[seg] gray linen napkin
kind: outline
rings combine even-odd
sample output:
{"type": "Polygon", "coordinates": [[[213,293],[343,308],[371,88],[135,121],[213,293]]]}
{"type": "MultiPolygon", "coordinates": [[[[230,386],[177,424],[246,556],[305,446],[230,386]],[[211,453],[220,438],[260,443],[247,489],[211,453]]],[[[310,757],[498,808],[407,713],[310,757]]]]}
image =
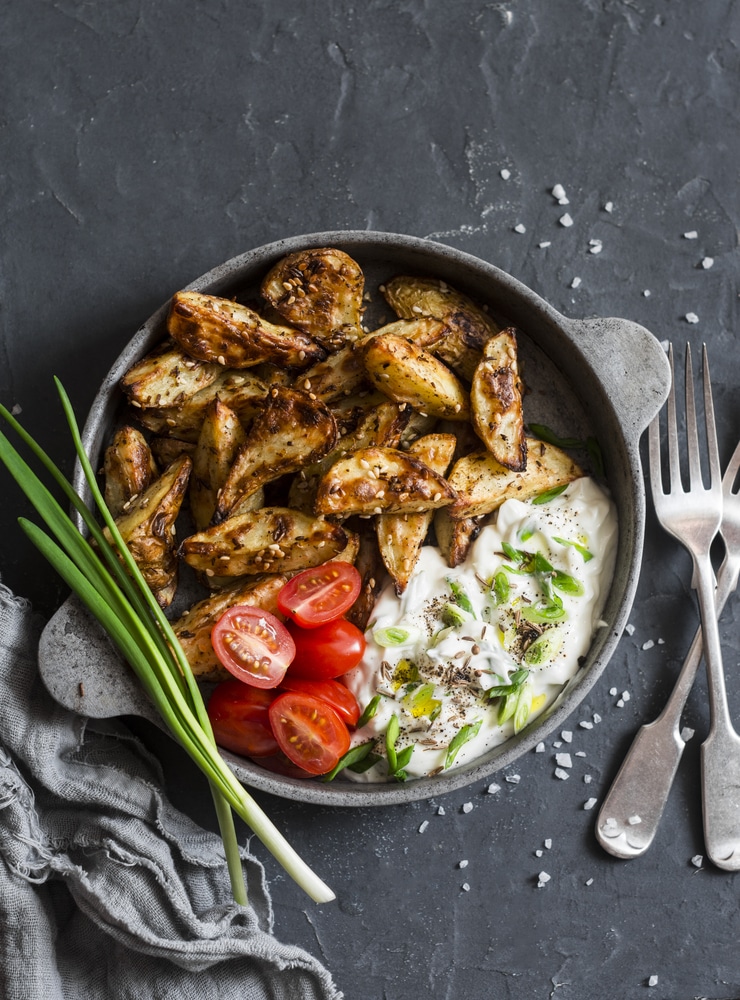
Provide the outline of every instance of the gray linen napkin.
{"type": "Polygon", "coordinates": [[[250,895],[249,908],[230,903],[229,881],[219,837],[198,827],[165,799],[158,765],[122,724],[91,722],[55,704],[36,674],[36,649],[40,624],[28,605],[0,586],[0,992],[4,1000],[59,1000],[84,997],[88,1000],[144,1000],[163,997],[233,1000],[342,1000],[327,970],[303,949],[279,943],[272,934],[272,910],[261,864],[244,850],[242,857],[250,895]]]}

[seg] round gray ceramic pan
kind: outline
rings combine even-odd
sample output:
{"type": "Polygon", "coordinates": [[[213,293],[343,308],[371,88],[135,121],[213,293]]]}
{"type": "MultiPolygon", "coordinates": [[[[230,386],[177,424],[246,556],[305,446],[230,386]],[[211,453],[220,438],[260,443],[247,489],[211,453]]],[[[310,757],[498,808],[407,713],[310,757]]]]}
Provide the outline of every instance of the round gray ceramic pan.
{"type": "MultiPolygon", "coordinates": [[[[377,287],[398,273],[437,277],[489,307],[493,314],[518,328],[521,364],[528,391],[524,403],[526,422],[540,422],[567,437],[595,436],[601,446],[608,484],[618,509],[619,541],[615,575],[603,616],[609,627],[599,630],[585,662],[549,711],[517,736],[477,760],[450,773],[404,783],[358,784],[339,776],[331,783],[278,776],[247,760],[224,753],[239,779],[248,785],[291,799],[340,806],[384,805],[429,798],[487,778],[519,757],[566,720],[602,673],[626,624],[638,579],[645,517],[645,499],[638,445],[641,434],[666,399],[670,378],[666,355],[648,330],[630,321],[614,318],[575,320],[565,318],[524,285],[492,265],[450,247],[407,236],[383,233],[345,231],[311,234],[277,242],[233,258],[192,283],[190,289],[253,301],[265,272],[282,256],[302,248],[325,246],[339,247],[358,261],[364,270],[369,299],[365,320],[369,328],[392,319],[377,287]]],[[[157,719],[129,669],[117,656],[96,624],[72,598],[55,615],[44,632],[40,652],[41,673],[47,688],[60,703],[91,718],[134,715],[157,719]]],[[[166,303],[136,334],[111,369],[94,402],[82,435],[88,453],[98,464],[113,428],[124,416],[124,403],[117,384],[126,370],[165,336],[166,303]]],[[[79,467],[74,482],[82,496],[88,495],[79,467]]],[[[178,612],[184,598],[179,597],[173,611],[178,612]]]]}

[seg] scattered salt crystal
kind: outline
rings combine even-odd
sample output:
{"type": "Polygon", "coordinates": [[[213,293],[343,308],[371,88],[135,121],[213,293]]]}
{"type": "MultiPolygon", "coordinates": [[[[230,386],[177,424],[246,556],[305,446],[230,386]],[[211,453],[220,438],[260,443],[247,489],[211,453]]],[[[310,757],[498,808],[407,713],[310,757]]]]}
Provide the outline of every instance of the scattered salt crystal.
{"type": "Polygon", "coordinates": [[[659,645],[665,644],[665,640],[664,639],[659,637],[657,641],[659,645]]]}
{"type": "Polygon", "coordinates": [[[601,716],[597,713],[594,713],[592,717],[593,719],[594,724],[599,724],[602,720],[601,716]]]}
{"type": "Polygon", "coordinates": [[[647,298],[651,296],[651,292],[649,289],[645,289],[642,294],[644,295],[642,296],[647,298]]]}
{"type": "Polygon", "coordinates": [[[600,253],[603,249],[603,245],[601,241],[595,240],[590,240],[589,253],[594,254],[600,253]]]}
{"type": "Polygon", "coordinates": [[[557,740],[553,742],[553,747],[557,749],[558,748],[562,746],[562,741],[558,740],[557,740]]]}
{"type": "Polygon", "coordinates": [[[703,863],[703,855],[697,854],[691,858],[691,864],[698,868],[701,868],[703,863]]]}
{"type": "Polygon", "coordinates": [[[552,194],[555,199],[559,201],[567,196],[564,187],[560,183],[556,183],[552,189],[552,194]]]}
{"type": "Polygon", "coordinates": [[[698,238],[698,232],[695,230],[683,233],[683,238],[691,240],[698,238]]]}
{"type": "Polygon", "coordinates": [[[462,891],[466,892],[470,891],[470,885],[466,882],[461,885],[461,887],[462,891]]]}
{"type": "Polygon", "coordinates": [[[458,862],[458,868],[463,869],[467,867],[470,861],[466,860],[462,860],[458,862]]]}
{"type": "Polygon", "coordinates": [[[685,316],[686,321],[691,324],[695,324],[699,322],[699,318],[697,314],[692,312],[688,312],[685,316]]]}
{"type": "Polygon", "coordinates": [[[632,636],[633,635],[635,631],[635,627],[633,624],[629,623],[625,626],[625,631],[628,635],[632,636]]]}
{"type": "Polygon", "coordinates": [[[526,227],[521,223],[519,223],[513,227],[515,232],[522,234],[526,233],[526,227]]]}
{"type": "Polygon", "coordinates": [[[714,259],[709,256],[705,256],[701,262],[701,267],[704,269],[708,269],[712,267],[714,263],[714,259]]]}
{"type": "Polygon", "coordinates": [[[501,786],[494,782],[489,785],[487,789],[487,794],[495,794],[500,791],[501,786]]]}
{"type": "Polygon", "coordinates": [[[464,803],[462,807],[462,812],[466,814],[470,813],[473,808],[473,803],[469,801],[464,803]]]}
{"type": "Polygon", "coordinates": [[[512,774],[507,776],[506,774],[505,779],[507,782],[516,784],[520,782],[521,779],[519,774],[512,774]]]}
{"type": "Polygon", "coordinates": [[[589,797],[586,801],[583,806],[584,810],[591,810],[597,802],[597,798],[593,797],[589,797]]]}
{"type": "Polygon", "coordinates": [[[11,414],[15,416],[19,415],[23,412],[20,404],[15,403],[11,410],[11,414]]]}
{"type": "Polygon", "coordinates": [[[538,882],[537,884],[538,888],[544,887],[551,879],[551,876],[547,872],[541,871],[538,876],[538,882]]]}
{"type": "Polygon", "coordinates": [[[613,817],[608,817],[603,824],[605,828],[613,828],[617,827],[617,820],[613,817]]]}
{"type": "Polygon", "coordinates": [[[551,246],[551,241],[542,241],[538,243],[538,247],[541,248],[546,248],[550,246],[551,246]]]}
{"type": "Polygon", "coordinates": [[[561,732],[561,737],[564,742],[568,743],[572,742],[572,732],[566,730],[561,732]]]}
{"type": "Polygon", "coordinates": [[[506,168],[504,168],[500,170],[500,175],[502,179],[506,180],[510,179],[511,175],[511,172],[506,168]]]}
{"type": "Polygon", "coordinates": [[[545,849],[550,850],[552,846],[552,838],[549,838],[545,839],[544,844],[545,849]]]}
{"type": "Polygon", "coordinates": [[[650,649],[654,647],[655,643],[652,639],[643,643],[641,648],[645,651],[650,649]]]}
{"type": "Polygon", "coordinates": [[[446,815],[444,807],[440,805],[437,810],[437,815],[442,816],[446,815]]]}
{"type": "Polygon", "coordinates": [[[578,757],[586,757],[586,752],[584,751],[576,751],[575,756],[578,757]]]}
{"type": "Polygon", "coordinates": [[[657,975],[651,975],[648,980],[648,985],[649,987],[653,987],[657,985],[659,980],[657,975]]]}
{"type": "Polygon", "coordinates": [[[569,778],[569,774],[567,770],[565,770],[560,767],[556,767],[554,771],[554,776],[561,780],[565,780],[569,778]]]}
{"type": "Polygon", "coordinates": [[[692,739],[695,734],[695,730],[689,727],[683,727],[680,733],[681,739],[686,743],[692,739]]]}
{"type": "Polygon", "coordinates": [[[424,820],[420,825],[418,829],[418,831],[420,834],[425,832],[429,824],[429,820],[424,820]]]}
{"type": "Polygon", "coordinates": [[[593,878],[589,878],[585,883],[586,886],[591,886],[593,883],[593,878]]]}
{"type": "Polygon", "coordinates": [[[575,276],[572,280],[570,284],[570,288],[577,288],[581,285],[582,281],[581,277],[575,276]]]}
{"type": "Polygon", "coordinates": [[[569,213],[565,213],[564,215],[560,217],[558,221],[564,227],[569,227],[573,225],[573,220],[569,213]]]}
{"type": "Polygon", "coordinates": [[[544,742],[540,742],[536,745],[535,750],[536,753],[544,753],[546,748],[544,742]]]}
{"type": "Polygon", "coordinates": [[[609,213],[613,212],[614,205],[612,201],[607,201],[604,205],[604,210],[609,213]]]}
{"type": "Polygon", "coordinates": [[[538,849],[534,852],[536,857],[542,857],[544,852],[543,851],[542,849],[538,849]]]}
{"type": "Polygon", "coordinates": [[[617,688],[615,687],[611,687],[609,693],[611,696],[615,696],[617,693],[617,688]]]}
{"type": "Polygon", "coordinates": [[[629,701],[631,696],[630,695],[629,691],[625,691],[623,692],[622,693],[622,698],[624,702],[628,702],[629,701]]]}
{"type": "Polygon", "coordinates": [[[616,705],[620,708],[624,707],[624,700],[620,698],[617,702],[616,705]]]}
{"type": "Polygon", "coordinates": [[[592,776],[589,774],[584,774],[583,779],[584,783],[589,784],[592,782],[592,776]]]}
{"type": "Polygon", "coordinates": [[[570,753],[559,753],[555,755],[556,762],[560,767],[571,768],[572,766],[572,759],[570,753]]]}
{"type": "Polygon", "coordinates": [[[593,728],[593,723],[589,721],[585,720],[579,722],[579,726],[582,728],[589,730],[593,728]]]}
{"type": "Polygon", "coordinates": [[[632,826],[639,825],[642,821],[640,815],[633,815],[628,818],[628,824],[632,826]]]}

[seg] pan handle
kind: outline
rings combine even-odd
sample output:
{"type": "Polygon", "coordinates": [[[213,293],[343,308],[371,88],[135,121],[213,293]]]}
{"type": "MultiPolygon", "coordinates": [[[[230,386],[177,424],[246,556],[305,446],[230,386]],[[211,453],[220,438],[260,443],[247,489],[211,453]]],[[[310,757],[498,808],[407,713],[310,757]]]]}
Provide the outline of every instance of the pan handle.
{"type": "Polygon", "coordinates": [[[595,318],[570,321],[573,339],[598,377],[615,411],[627,439],[636,444],[643,432],[666,400],[671,384],[670,370],[666,354],[657,339],[647,329],[632,321],[619,318],[595,318]]]}

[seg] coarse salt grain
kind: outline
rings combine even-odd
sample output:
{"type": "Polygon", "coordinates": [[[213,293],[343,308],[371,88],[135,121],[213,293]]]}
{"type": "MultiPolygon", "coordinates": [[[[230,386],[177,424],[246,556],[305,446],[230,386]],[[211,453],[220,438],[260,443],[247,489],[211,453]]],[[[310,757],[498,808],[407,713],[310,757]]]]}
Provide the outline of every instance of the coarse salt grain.
{"type": "Polygon", "coordinates": [[[701,267],[704,269],[708,269],[712,267],[714,263],[714,259],[706,255],[701,262],[701,267]]]}
{"type": "Polygon", "coordinates": [[[624,701],[621,697],[616,703],[617,707],[622,708],[624,707],[624,701]]]}
{"type": "Polygon", "coordinates": [[[504,168],[500,170],[500,175],[502,179],[506,180],[510,179],[511,175],[511,171],[506,168],[504,168]]]}
{"type": "Polygon", "coordinates": [[[611,696],[615,696],[618,692],[616,687],[611,687],[609,693],[611,696]]]}
{"type": "Polygon", "coordinates": [[[655,643],[652,639],[643,643],[641,648],[645,651],[650,649],[654,647],[655,643]]]}
{"type": "Polygon", "coordinates": [[[632,636],[633,635],[635,631],[635,627],[633,624],[629,623],[625,626],[625,631],[628,635],[632,636]]]}
{"type": "Polygon", "coordinates": [[[623,691],[622,694],[622,698],[625,702],[629,701],[631,696],[630,695],[629,691],[623,691]]]}
{"type": "Polygon", "coordinates": [[[572,732],[567,730],[561,732],[561,737],[564,742],[568,743],[572,742],[572,732]]]}
{"type": "Polygon", "coordinates": [[[440,805],[437,810],[437,815],[442,816],[446,815],[444,807],[440,805]]]}
{"type": "Polygon", "coordinates": [[[593,878],[589,878],[585,883],[586,886],[590,886],[592,885],[594,880],[593,878]]]}
{"type": "Polygon", "coordinates": [[[424,820],[420,825],[418,829],[419,834],[426,832],[425,831],[429,825],[429,821],[428,820],[424,820]]]}
{"type": "Polygon", "coordinates": [[[23,412],[20,404],[17,403],[13,405],[11,410],[11,414],[15,416],[19,415],[23,412]]]}
{"type": "Polygon", "coordinates": [[[488,785],[487,794],[495,794],[500,791],[501,786],[495,782],[488,785]]]}
{"type": "Polygon", "coordinates": [[[588,720],[584,720],[579,722],[579,726],[582,728],[589,730],[593,728],[593,722],[587,721],[588,720]]]}
{"type": "Polygon", "coordinates": [[[575,754],[576,757],[586,757],[586,752],[584,751],[576,751],[575,754]]]}
{"type": "Polygon", "coordinates": [[[521,779],[519,774],[512,774],[507,776],[506,774],[505,779],[507,782],[516,784],[520,782],[521,779]]]}
{"type": "Polygon", "coordinates": [[[573,220],[569,213],[566,213],[560,217],[558,221],[564,227],[569,227],[573,225],[573,220]]]}
{"type": "Polygon", "coordinates": [[[703,856],[699,854],[691,857],[691,864],[697,868],[701,868],[703,863],[703,856]]]}
{"type": "Polygon", "coordinates": [[[581,285],[582,281],[581,277],[575,276],[572,280],[570,284],[570,288],[577,288],[581,285]]]}
{"type": "Polygon", "coordinates": [[[640,816],[635,814],[628,818],[628,824],[631,826],[639,825],[642,821],[640,816]]]}
{"type": "Polygon", "coordinates": [[[556,763],[561,767],[568,768],[572,768],[572,759],[570,753],[559,753],[555,755],[556,763]]]}
{"type": "Polygon", "coordinates": [[[556,767],[554,771],[554,776],[561,780],[567,780],[569,777],[569,772],[560,767],[556,767]]]}
{"type": "Polygon", "coordinates": [[[544,853],[542,849],[536,849],[534,853],[536,857],[542,857],[544,853]]]}
{"type": "Polygon", "coordinates": [[[462,891],[466,892],[470,891],[470,887],[469,883],[465,882],[461,886],[462,891]]]}
{"type": "Polygon", "coordinates": [[[536,745],[535,749],[535,753],[544,753],[546,748],[544,742],[540,742],[536,745]]]}
{"type": "Polygon", "coordinates": [[[467,867],[469,863],[469,861],[467,860],[460,860],[458,863],[458,867],[459,869],[463,869],[467,867]]]}
{"type": "Polygon", "coordinates": [[[538,888],[544,887],[551,879],[551,876],[547,872],[541,871],[538,876],[538,888]]]}
{"type": "Polygon", "coordinates": [[[603,248],[603,244],[599,241],[590,241],[589,253],[593,254],[597,254],[602,252],[603,248]]]}
{"type": "Polygon", "coordinates": [[[472,802],[468,802],[464,803],[462,807],[462,812],[466,814],[470,813],[473,808],[472,802]]]}
{"type": "Polygon", "coordinates": [[[612,201],[607,201],[604,205],[604,210],[609,213],[613,212],[614,205],[612,201]]]}
{"type": "Polygon", "coordinates": [[[651,975],[648,980],[648,985],[649,987],[653,987],[657,985],[659,980],[657,975],[651,975]]]}
{"type": "Polygon", "coordinates": [[[685,315],[685,321],[691,324],[695,324],[699,322],[699,318],[697,314],[692,312],[690,312],[685,315]]]}
{"type": "Polygon", "coordinates": [[[692,739],[695,734],[695,730],[689,727],[683,727],[680,733],[681,739],[686,743],[692,739]]]}
{"type": "Polygon", "coordinates": [[[594,713],[592,717],[594,724],[598,724],[602,721],[602,717],[597,713],[594,713]]]}
{"type": "Polygon", "coordinates": [[[559,200],[566,197],[566,193],[564,188],[559,182],[553,186],[552,190],[552,194],[555,199],[559,200]]]}
{"type": "Polygon", "coordinates": [[[665,644],[665,640],[664,639],[659,637],[657,641],[659,645],[665,644]]]}
{"type": "Polygon", "coordinates": [[[584,810],[588,811],[592,809],[597,802],[597,798],[593,797],[589,797],[586,801],[583,806],[584,810]]]}
{"type": "Polygon", "coordinates": [[[542,241],[538,243],[538,247],[541,248],[546,248],[550,246],[551,246],[551,241],[542,241]]]}
{"type": "Polygon", "coordinates": [[[608,817],[603,824],[604,828],[612,829],[618,826],[616,818],[612,817],[608,817]]]}
{"type": "Polygon", "coordinates": [[[519,223],[513,227],[514,231],[518,233],[523,234],[526,232],[526,227],[521,223],[519,223]]]}
{"type": "Polygon", "coordinates": [[[583,782],[589,785],[592,781],[592,776],[589,774],[584,774],[583,778],[583,782]]]}
{"type": "Polygon", "coordinates": [[[691,231],[688,231],[683,234],[683,238],[690,240],[696,239],[698,237],[698,233],[695,229],[691,231]]]}
{"type": "Polygon", "coordinates": [[[551,838],[547,838],[544,842],[544,847],[549,850],[552,846],[552,840],[551,838]]]}

